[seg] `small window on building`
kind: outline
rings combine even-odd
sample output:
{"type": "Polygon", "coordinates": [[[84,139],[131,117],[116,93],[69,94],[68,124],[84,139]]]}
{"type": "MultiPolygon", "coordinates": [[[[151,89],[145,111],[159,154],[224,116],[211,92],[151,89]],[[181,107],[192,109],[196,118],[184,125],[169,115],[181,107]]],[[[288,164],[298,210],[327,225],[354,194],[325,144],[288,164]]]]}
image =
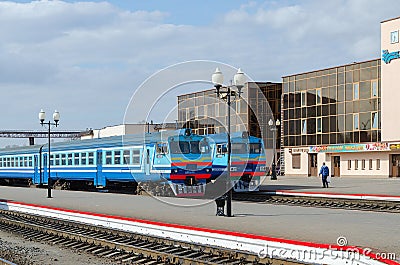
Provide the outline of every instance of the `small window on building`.
{"type": "Polygon", "coordinates": [[[377,159],[376,162],[376,170],[380,170],[380,159],[377,159]]]}
{"type": "Polygon", "coordinates": [[[352,164],[350,159],[349,161],[348,159],[348,170],[351,170],[351,164],[352,164]]]}
{"type": "Polygon", "coordinates": [[[322,104],[321,89],[316,89],[316,102],[317,106],[318,104],[322,104]]]}
{"type": "Polygon", "coordinates": [[[292,154],[292,168],[295,169],[300,169],[301,161],[301,154],[292,154]]]}
{"type": "Polygon", "coordinates": [[[301,94],[301,106],[306,106],[307,105],[306,96],[306,94],[307,96],[306,91],[302,91],[301,94]]]}
{"type": "Polygon", "coordinates": [[[316,117],[316,132],[318,133],[322,133],[322,117],[318,117],[317,119],[316,117]]]}
{"type": "Polygon", "coordinates": [[[372,82],[371,80],[371,97],[377,97],[378,95],[378,84],[377,80],[373,80],[372,82]]]}
{"type": "Polygon", "coordinates": [[[359,98],[359,83],[354,83],[353,86],[353,100],[358,100],[359,98]]]}
{"type": "Polygon", "coordinates": [[[362,159],[362,168],[360,169],[365,170],[365,163],[366,165],[365,161],[366,163],[365,159],[362,159]]]}
{"type": "Polygon", "coordinates": [[[301,130],[301,134],[307,134],[307,121],[306,119],[302,119],[301,122],[301,127],[302,125],[301,130]]]}
{"type": "Polygon", "coordinates": [[[354,168],[356,170],[358,170],[358,160],[356,160],[358,159],[354,160],[354,165],[355,163],[354,168]]]}
{"type": "Polygon", "coordinates": [[[371,159],[369,159],[369,170],[372,170],[373,168],[373,160],[371,159]]]}
{"type": "Polygon", "coordinates": [[[371,115],[372,127],[371,125],[372,129],[378,129],[378,112],[372,112],[371,115]]]}
{"type": "Polygon", "coordinates": [[[357,113],[355,114],[353,114],[353,130],[359,130],[359,114],[357,113]]]}

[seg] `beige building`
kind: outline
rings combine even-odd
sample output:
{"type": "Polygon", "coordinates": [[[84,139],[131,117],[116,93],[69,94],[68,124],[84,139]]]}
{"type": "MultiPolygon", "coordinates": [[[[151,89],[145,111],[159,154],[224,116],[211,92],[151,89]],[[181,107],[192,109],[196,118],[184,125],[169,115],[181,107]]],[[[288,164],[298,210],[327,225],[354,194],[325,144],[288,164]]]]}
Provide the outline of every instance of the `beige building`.
{"type": "Polygon", "coordinates": [[[400,177],[400,138],[399,121],[397,108],[400,95],[399,85],[400,81],[400,45],[399,41],[400,17],[381,22],[381,47],[382,57],[378,59],[288,76],[283,77],[282,126],[282,144],[284,159],[282,161],[286,175],[312,176],[317,175],[322,162],[326,162],[334,176],[384,177],[400,177]]]}

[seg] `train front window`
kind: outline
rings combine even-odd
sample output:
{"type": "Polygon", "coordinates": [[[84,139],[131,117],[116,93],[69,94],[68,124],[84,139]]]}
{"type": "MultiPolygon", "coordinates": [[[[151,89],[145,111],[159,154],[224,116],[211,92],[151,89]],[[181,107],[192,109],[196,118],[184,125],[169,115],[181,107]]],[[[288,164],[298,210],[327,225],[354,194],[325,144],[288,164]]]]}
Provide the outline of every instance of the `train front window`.
{"type": "Polygon", "coordinates": [[[168,152],[168,147],[167,143],[163,142],[158,142],[156,145],[156,150],[157,154],[167,154],[168,152]]]}
{"type": "Polygon", "coordinates": [[[247,153],[247,148],[245,143],[233,143],[231,144],[232,148],[232,153],[240,154],[244,154],[247,153]]]}
{"type": "Polygon", "coordinates": [[[191,141],[190,144],[190,152],[193,154],[200,154],[200,152],[199,141],[191,141]]]}
{"type": "Polygon", "coordinates": [[[170,144],[170,149],[172,154],[187,154],[191,151],[190,150],[189,142],[183,141],[171,141],[170,144]]]}
{"type": "Polygon", "coordinates": [[[250,146],[250,153],[253,154],[260,154],[262,151],[262,147],[260,143],[252,143],[248,146],[250,146]]]}

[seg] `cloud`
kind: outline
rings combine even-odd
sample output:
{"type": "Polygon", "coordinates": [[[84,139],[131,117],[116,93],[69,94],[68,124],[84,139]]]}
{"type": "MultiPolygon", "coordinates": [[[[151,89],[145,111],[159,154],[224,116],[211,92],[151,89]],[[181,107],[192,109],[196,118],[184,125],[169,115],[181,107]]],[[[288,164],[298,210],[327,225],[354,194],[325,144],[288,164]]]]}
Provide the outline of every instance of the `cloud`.
{"type": "Polygon", "coordinates": [[[80,2],[46,1],[42,0],[28,3],[0,2],[0,90],[2,107],[13,113],[1,121],[1,128],[37,128],[36,115],[42,106],[50,111],[56,108],[62,112],[64,129],[99,127],[122,122],[124,111],[134,90],[149,76],[158,70],[178,62],[196,59],[206,59],[219,61],[241,67],[254,79],[262,81],[281,81],[280,76],[380,57],[380,21],[396,16],[400,6],[400,2],[393,0],[382,2],[377,0],[279,1],[245,1],[235,9],[227,10],[222,14],[215,14],[215,19],[204,25],[197,25],[172,23],[175,14],[156,10],[148,11],[138,10],[130,11],[121,9],[108,2],[80,2]]]}

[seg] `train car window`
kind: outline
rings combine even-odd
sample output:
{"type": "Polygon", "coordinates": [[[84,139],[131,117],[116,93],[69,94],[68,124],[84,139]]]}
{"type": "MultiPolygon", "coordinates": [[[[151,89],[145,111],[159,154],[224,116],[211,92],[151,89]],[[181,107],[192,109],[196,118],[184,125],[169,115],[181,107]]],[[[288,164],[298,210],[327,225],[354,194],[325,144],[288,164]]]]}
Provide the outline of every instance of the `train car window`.
{"type": "Polygon", "coordinates": [[[86,152],[82,152],[81,155],[81,165],[87,165],[87,158],[86,160],[87,156],[87,153],[86,152]]]}
{"type": "Polygon", "coordinates": [[[93,152],[89,152],[88,155],[88,165],[94,165],[94,153],[93,152]]]}
{"type": "Polygon", "coordinates": [[[33,160],[31,155],[28,159],[30,160],[28,160],[29,162],[29,167],[32,167],[33,165],[32,159],[33,160]]]}
{"type": "Polygon", "coordinates": [[[72,154],[68,154],[67,165],[72,165],[72,158],[73,160],[72,154]]]}
{"type": "Polygon", "coordinates": [[[220,154],[227,153],[227,149],[226,144],[217,144],[217,153],[220,154]]]}
{"type": "Polygon", "coordinates": [[[11,167],[11,158],[7,158],[7,167],[11,167]]]}
{"type": "Polygon", "coordinates": [[[140,164],[140,150],[138,149],[133,149],[132,152],[132,164],[140,164]]]}
{"type": "Polygon", "coordinates": [[[28,165],[28,158],[26,157],[24,157],[24,167],[27,167],[28,165]]]}
{"type": "Polygon", "coordinates": [[[131,164],[130,157],[131,157],[130,154],[130,150],[123,150],[123,164],[131,164]]]}
{"type": "Polygon", "coordinates": [[[191,141],[190,144],[190,152],[193,154],[200,154],[200,149],[199,145],[200,145],[199,141],[191,141]]]}
{"type": "Polygon", "coordinates": [[[12,157],[11,160],[11,167],[14,167],[14,157],[12,157]]]}
{"type": "Polygon", "coordinates": [[[78,166],[80,161],[79,157],[79,153],[74,153],[74,165],[77,166],[78,166]]]}
{"type": "Polygon", "coordinates": [[[110,151],[106,151],[105,156],[105,162],[107,165],[111,165],[112,163],[112,152],[110,151]]]}
{"type": "MultiPolygon", "coordinates": [[[[54,164],[54,155],[50,155],[50,165],[53,166],[54,164]]],[[[26,167],[27,166],[26,163],[25,159],[24,162],[26,167]]]]}
{"type": "Polygon", "coordinates": [[[260,154],[262,151],[262,147],[260,143],[250,143],[249,148],[250,146],[250,153],[253,154],[260,154]]]}
{"type": "Polygon", "coordinates": [[[3,158],[0,158],[0,167],[3,167],[3,158]]]}
{"type": "Polygon", "coordinates": [[[189,142],[183,141],[171,141],[170,144],[170,149],[172,154],[189,154],[190,150],[189,142]]]}
{"type": "Polygon", "coordinates": [[[168,146],[166,142],[158,142],[156,145],[156,150],[157,154],[164,154],[168,153],[168,146]]]}
{"type": "Polygon", "coordinates": [[[55,154],[54,158],[55,160],[55,164],[56,166],[60,165],[60,155],[59,154],[55,154]]]}
{"type": "Polygon", "coordinates": [[[61,154],[61,165],[65,165],[64,166],[68,163],[67,162],[66,158],[67,154],[61,154]]]}
{"type": "Polygon", "coordinates": [[[199,144],[201,154],[202,153],[209,153],[210,151],[210,147],[207,141],[205,140],[201,140],[199,144]]]}
{"type": "Polygon", "coordinates": [[[244,154],[248,152],[247,149],[246,144],[244,143],[233,143],[231,144],[232,148],[232,153],[240,154],[244,154]]]}
{"type": "Polygon", "coordinates": [[[114,165],[118,165],[121,164],[121,158],[120,160],[121,156],[121,151],[119,150],[115,151],[114,152],[114,165]]]}
{"type": "Polygon", "coordinates": [[[23,157],[20,157],[19,160],[19,166],[21,167],[25,166],[23,164],[23,157]]]}

